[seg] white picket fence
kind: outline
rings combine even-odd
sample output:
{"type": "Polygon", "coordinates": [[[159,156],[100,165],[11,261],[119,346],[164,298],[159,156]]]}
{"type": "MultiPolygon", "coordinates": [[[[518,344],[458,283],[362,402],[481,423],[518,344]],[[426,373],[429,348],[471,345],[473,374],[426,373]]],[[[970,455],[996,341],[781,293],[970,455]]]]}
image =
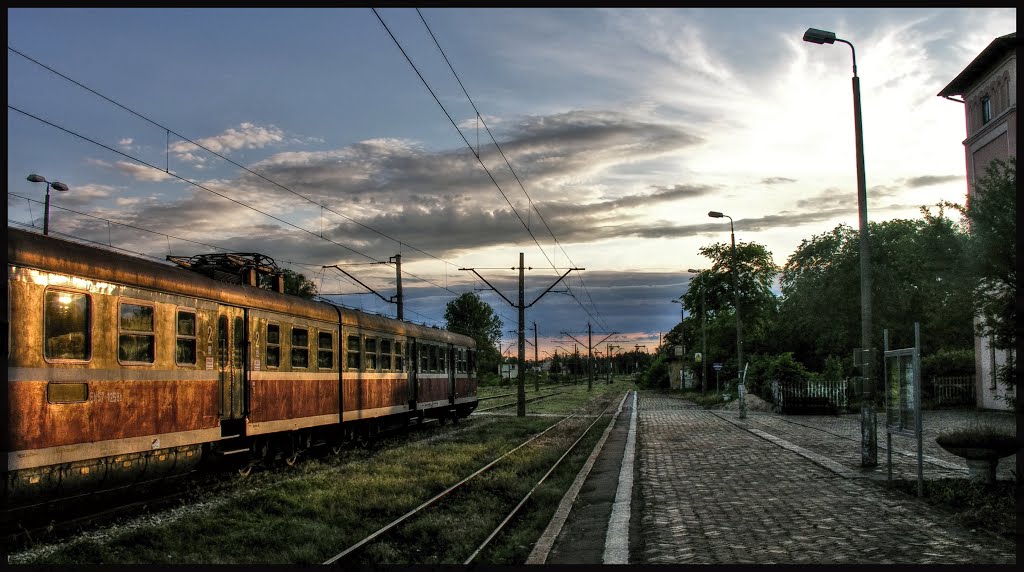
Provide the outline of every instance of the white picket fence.
{"type": "Polygon", "coordinates": [[[966,375],[964,376],[932,377],[929,384],[925,387],[924,395],[929,396],[937,404],[975,404],[975,375],[966,375]]]}
{"type": "Polygon", "coordinates": [[[846,410],[849,406],[849,392],[850,380],[806,382],[785,382],[773,381],[771,385],[773,401],[780,409],[785,409],[798,406],[803,404],[825,400],[832,406],[839,410],[846,410]]]}

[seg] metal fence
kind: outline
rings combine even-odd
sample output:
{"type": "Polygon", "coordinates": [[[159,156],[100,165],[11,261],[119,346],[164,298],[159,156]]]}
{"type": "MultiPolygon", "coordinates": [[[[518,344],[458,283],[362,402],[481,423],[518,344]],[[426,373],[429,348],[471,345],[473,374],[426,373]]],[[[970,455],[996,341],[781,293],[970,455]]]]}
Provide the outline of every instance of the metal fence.
{"type": "Polygon", "coordinates": [[[931,377],[928,384],[924,384],[922,396],[929,401],[931,405],[974,405],[976,400],[975,375],[965,375],[963,376],[931,377]]]}
{"type": "Polygon", "coordinates": [[[795,409],[807,406],[818,406],[827,405],[839,410],[848,410],[850,405],[849,396],[853,389],[849,379],[831,381],[799,382],[792,381],[784,382],[773,381],[771,385],[773,401],[778,408],[783,411],[795,409]]]}

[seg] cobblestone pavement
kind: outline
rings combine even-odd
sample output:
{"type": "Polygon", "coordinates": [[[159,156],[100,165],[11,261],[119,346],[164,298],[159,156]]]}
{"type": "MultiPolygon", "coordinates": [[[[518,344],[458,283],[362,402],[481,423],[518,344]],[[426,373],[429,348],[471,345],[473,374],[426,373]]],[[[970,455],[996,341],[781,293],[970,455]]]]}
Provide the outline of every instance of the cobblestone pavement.
{"type": "MultiPolygon", "coordinates": [[[[950,524],[944,514],[911,497],[888,492],[860,478],[845,478],[742,427],[733,413],[706,411],[682,401],[654,393],[640,393],[638,435],[638,471],[641,505],[632,515],[640,520],[642,533],[630,556],[633,563],[874,564],[1015,563],[1015,544],[984,531],[973,532],[950,524]]],[[[751,414],[745,422],[748,426],[846,464],[849,460],[838,455],[847,447],[828,444],[824,431],[781,420],[781,416],[751,414]]],[[[853,425],[843,417],[814,420],[800,416],[796,422],[835,429],[835,442],[846,441],[845,434],[859,440],[859,416],[853,425]]],[[[848,447],[859,457],[858,441],[849,441],[848,447]]],[[[940,457],[940,450],[933,456],[951,463],[959,459],[940,457]]],[[[912,449],[909,444],[894,444],[894,448],[912,449]]],[[[884,449],[880,448],[879,461],[884,463],[884,449]]]]}

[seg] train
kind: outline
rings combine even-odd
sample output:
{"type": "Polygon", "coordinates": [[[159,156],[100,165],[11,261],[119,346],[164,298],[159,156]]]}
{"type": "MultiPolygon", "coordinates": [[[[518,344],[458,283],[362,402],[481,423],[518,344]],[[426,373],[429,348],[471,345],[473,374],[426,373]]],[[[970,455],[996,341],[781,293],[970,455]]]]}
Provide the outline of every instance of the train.
{"type": "Polygon", "coordinates": [[[469,336],[283,293],[283,280],[275,280],[276,289],[259,288],[251,278],[235,283],[173,265],[8,226],[7,294],[4,314],[8,381],[3,397],[4,504],[11,506],[37,499],[58,498],[191,471],[204,459],[249,458],[247,466],[269,457],[293,460],[310,447],[364,438],[386,426],[433,419],[459,421],[477,408],[476,342],[469,336]]]}

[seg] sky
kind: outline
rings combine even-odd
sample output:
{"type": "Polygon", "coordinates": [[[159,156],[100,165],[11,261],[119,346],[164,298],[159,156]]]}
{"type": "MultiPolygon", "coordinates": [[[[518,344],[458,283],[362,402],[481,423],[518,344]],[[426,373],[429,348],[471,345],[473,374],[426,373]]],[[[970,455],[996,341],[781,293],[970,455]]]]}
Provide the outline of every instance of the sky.
{"type": "Polygon", "coordinates": [[[31,172],[68,185],[68,192],[51,191],[50,233],[157,259],[215,252],[258,252],[313,280],[328,300],[393,317],[395,308],[330,266],[339,266],[387,299],[395,293],[394,255],[401,254],[406,319],[441,326],[447,302],[475,290],[503,320],[503,351],[514,348],[519,254],[524,253],[528,339],[536,323],[540,352],[563,352],[588,337],[650,352],[681,319],[677,298],[688,289],[690,272],[711,265],[697,250],[730,239],[729,220],[708,218],[711,209],[733,217],[736,241],[764,244],[780,267],[803,241],[843,223],[858,228],[850,48],[846,44],[818,45],[801,41],[807,27],[829,30],[855,45],[861,90],[869,221],[921,217],[920,207],[965,200],[964,106],[935,95],[996,37],[1015,31],[1015,8],[636,9],[356,8],[316,9],[8,9],[8,225],[41,231],[46,185],[25,180],[31,172]]]}

